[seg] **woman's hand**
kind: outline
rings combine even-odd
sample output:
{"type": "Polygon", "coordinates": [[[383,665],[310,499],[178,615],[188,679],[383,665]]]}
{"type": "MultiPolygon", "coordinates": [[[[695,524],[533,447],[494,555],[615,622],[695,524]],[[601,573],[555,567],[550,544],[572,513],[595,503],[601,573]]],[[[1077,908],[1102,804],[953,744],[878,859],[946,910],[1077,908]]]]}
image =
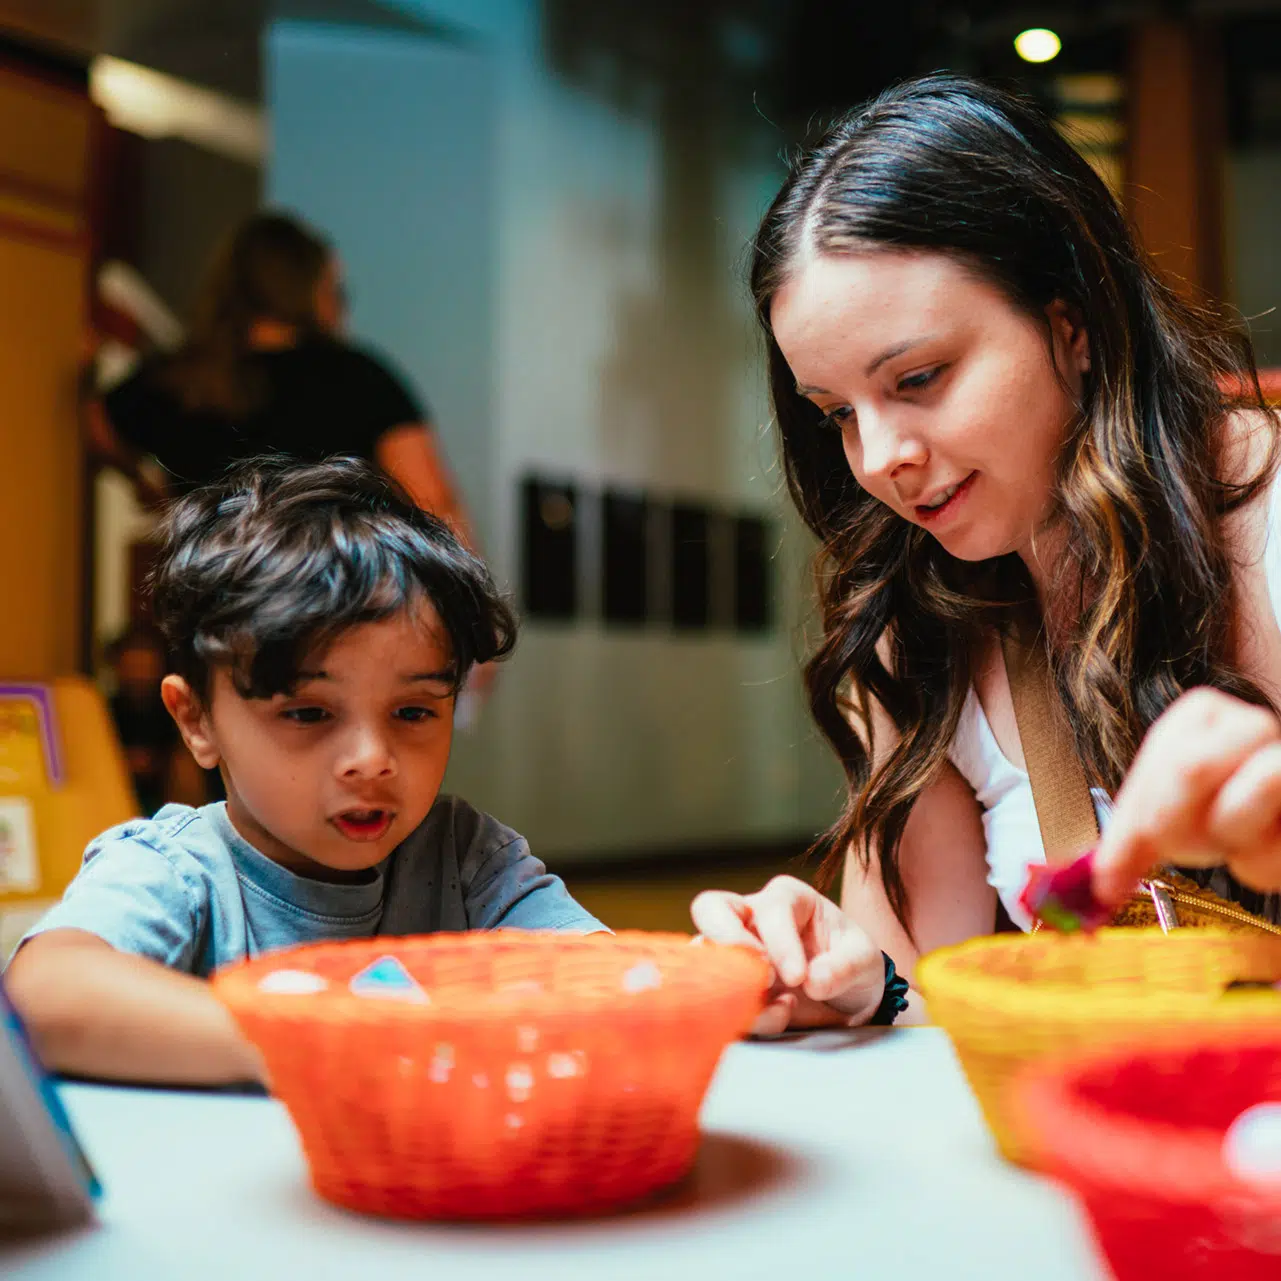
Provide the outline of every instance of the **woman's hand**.
{"type": "Polygon", "coordinates": [[[1240,882],[1257,890],[1281,890],[1281,726],[1273,712],[1205,687],[1184,694],[1152,725],[1118,794],[1113,816],[1099,845],[1094,864],[1094,890],[1105,905],[1119,904],[1151,869],[1162,864],[1203,867],[1225,865],[1240,882]]]}
{"type": "Polygon", "coordinates": [[[858,1026],[876,1012],[884,993],[884,959],[867,934],[850,920],[837,905],[797,878],[779,875],[758,892],[746,896],[726,891],[703,891],[693,901],[690,912],[701,936],[718,942],[747,945],[765,954],[775,973],[769,1003],[752,1028],[754,1035],[777,1035],[787,1029],[837,1025],[858,1026]]]}

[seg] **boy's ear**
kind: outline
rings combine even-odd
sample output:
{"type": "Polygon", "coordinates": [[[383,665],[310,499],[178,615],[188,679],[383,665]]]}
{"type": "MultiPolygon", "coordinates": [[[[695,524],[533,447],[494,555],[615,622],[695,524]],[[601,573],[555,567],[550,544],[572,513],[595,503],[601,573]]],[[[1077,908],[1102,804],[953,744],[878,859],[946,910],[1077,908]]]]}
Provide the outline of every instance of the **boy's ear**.
{"type": "Polygon", "coordinates": [[[176,724],[188,749],[198,765],[205,769],[214,769],[220,764],[220,755],[212,725],[202,701],[184,678],[172,674],[164,677],[161,686],[161,696],[166,708],[176,724]]]}

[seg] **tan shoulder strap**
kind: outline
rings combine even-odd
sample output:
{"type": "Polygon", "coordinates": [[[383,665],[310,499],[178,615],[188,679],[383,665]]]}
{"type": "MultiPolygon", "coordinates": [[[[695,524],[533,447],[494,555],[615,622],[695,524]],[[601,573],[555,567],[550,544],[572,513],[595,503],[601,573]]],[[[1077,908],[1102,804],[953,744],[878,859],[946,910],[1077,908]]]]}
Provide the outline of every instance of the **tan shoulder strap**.
{"type": "Polygon", "coordinates": [[[1002,643],[1006,672],[1047,862],[1054,865],[1070,862],[1098,840],[1098,824],[1089,786],[1052,680],[1044,644],[1039,637],[1027,644],[1018,636],[1007,634],[1002,643]]]}

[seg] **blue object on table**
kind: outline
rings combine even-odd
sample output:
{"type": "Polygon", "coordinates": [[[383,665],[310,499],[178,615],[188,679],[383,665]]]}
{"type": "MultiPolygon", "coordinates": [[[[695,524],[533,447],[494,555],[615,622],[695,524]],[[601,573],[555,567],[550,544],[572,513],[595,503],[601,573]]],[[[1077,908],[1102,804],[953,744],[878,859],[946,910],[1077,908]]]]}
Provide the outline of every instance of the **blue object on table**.
{"type": "Polygon", "coordinates": [[[92,1215],[94,1201],[101,1193],[101,1186],[78,1140],[58,1094],[55,1081],[40,1062],[19,1017],[7,997],[0,978],[0,1223],[41,1225],[80,1223],[92,1215]]]}

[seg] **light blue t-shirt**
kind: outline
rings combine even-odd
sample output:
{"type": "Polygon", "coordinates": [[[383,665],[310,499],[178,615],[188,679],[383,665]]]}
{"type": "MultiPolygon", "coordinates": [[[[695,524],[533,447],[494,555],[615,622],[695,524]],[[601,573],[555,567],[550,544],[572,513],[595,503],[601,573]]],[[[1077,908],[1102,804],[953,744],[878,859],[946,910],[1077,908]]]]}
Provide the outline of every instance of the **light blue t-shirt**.
{"type": "Polygon", "coordinates": [[[520,835],[456,798],[441,796],[419,826],[358,883],[331,883],[301,877],[265,857],[235,831],[222,802],[197,808],[168,804],[151,819],[129,821],[108,831],[88,845],[81,868],[63,896],[25,937],[66,926],[94,933],[119,950],[152,958],[170,967],[203,977],[229,962],[281,947],[318,941],[502,927],[589,932],[606,929],[574,901],[559,878],[549,874],[520,835]]]}

